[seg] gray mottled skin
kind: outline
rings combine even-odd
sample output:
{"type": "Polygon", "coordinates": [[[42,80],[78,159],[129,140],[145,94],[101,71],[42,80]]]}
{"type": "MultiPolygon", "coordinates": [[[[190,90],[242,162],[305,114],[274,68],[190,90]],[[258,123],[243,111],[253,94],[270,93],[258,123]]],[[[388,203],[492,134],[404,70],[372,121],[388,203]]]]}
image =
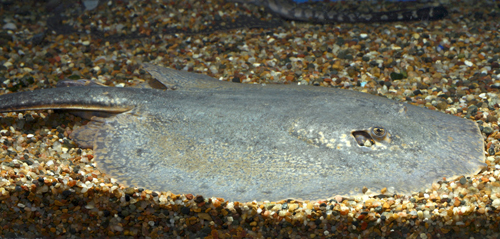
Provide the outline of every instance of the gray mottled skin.
{"type": "Polygon", "coordinates": [[[339,23],[378,22],[409,21],[430,20],[438,20],[446,17],[448,13],[445,7],[441,6],[428,6],[411,10],[406,10],[382,12],[374,12],[370,11],[364,12],[344,12],[328,8],[324,3],[306,4],[298,4],[290,0],[229,0],[234,2],[249,3],[265,7],[271,12],[283,18],[292,20],[322,23],[335,22],[339,23]]]}
{"type": "Polygon", "coordinates": [[[217,81],[209,77],[146,64],[148,71],[168,84],[178,86],[178,90],[95,87],[78,87],[58,88],[10,94],[0,96],[0,112],[34,109],[86,109],[123,112],[106,118],[95,117],[86,137],[93,138],[95,160],[99,169],[124,184],[154,190],[198,194],[208,197],[214,196],[236,201],[295,199],[325,199],[337,195],[359,195],[364,185],[375,193],[385,187],[394,187],[396,192],[407,194],[423,190],[443,177],[452,178],[456,176],[475,174],[484,166],[483,139],[476,124],[469,120],[359,92],[320,87],[275,85],[249,85],[217,81]],[[388,134],[384,139],[376,140],[371,147],[359,146],[352,135],[352,131],[367,132],[373,127],[383,127],[388,134]]]}

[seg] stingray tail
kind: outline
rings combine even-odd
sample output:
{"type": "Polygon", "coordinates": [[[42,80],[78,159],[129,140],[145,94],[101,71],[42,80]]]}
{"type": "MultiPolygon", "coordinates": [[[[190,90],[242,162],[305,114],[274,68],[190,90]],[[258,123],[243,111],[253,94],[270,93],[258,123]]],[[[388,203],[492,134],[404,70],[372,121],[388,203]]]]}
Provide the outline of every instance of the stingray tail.
{"type": "Polygon", "coordinates": [[[65,87],[63,88],[56,88],[15,93],[0,95],[0,112],[24,111],[29,110],[63,109],[70,110],[85,110],[106,112],[113,113],[119,113],[128,111],[134,108],[134,104],[127,97],[134,93],[125,88],[91,87],[65,87]]]}

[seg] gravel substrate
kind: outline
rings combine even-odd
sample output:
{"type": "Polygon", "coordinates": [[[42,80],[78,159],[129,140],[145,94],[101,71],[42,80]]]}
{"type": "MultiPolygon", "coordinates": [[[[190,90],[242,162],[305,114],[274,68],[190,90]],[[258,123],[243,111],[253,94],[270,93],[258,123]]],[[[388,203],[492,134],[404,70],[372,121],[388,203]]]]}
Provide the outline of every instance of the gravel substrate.
{"type": "Polygon", "coordinates": [[[436,182],[423,192],[410,196],[392,194],[389,188],[382,193],[386,196],[345,198],[339,196],[329,201],[228,202],[221,198],[205,198],[199,195],[178,195],[138,188],[126,188],[103,174],[93,165],[93,150],[77,148],[68,136],[72,128],[88,122],[65,112],[44,111],[0,114],[0,237],[51,238],[131,237],[228,238],[493,238],[499,237],[500,207],[500,137],[498,124],[500,76],[500,56],[499,7],[486,1],[445,1],[450,14],[446,19],[434,22],[400,22],[384,24],[314,24],[280,21],[265,13],[264,9],[249,5],[212,1],[185,0],[162,4],[152,1],[104,1],[96,9],[83,13],[70,1],[52,5],[41,1],[0,1],[0,94],[52,87],[61,79],[91,79],[110,86],[125,87],[135,85],[151,78],[139,65],[144,62],[206,74],[222,80],[249,83],[296,83],[350,89],[383,96],[474,120],[479,123],[485,139],[486,168],[478,174],[436,182]],[[267,28],[242,28],[226,31],[204,31],[211,23],[229,21],[236,16],[274,22],[267,28]],[[73,26],[67,35],[47,30],[47,20],[55,14],[63,14],[63,23],[73,26]],[[58,8],[66,2],[72,8],[58,8]],[[95,26],[100,32],[90,31],[95,26]]]}

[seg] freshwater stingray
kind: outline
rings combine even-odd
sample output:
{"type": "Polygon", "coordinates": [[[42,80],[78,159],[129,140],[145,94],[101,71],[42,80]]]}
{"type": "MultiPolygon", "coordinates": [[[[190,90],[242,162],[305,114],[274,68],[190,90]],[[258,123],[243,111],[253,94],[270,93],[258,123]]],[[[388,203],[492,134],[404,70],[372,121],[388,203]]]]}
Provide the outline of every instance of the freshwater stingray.
{"type": "Polygon", "coordinates": [[[321,23],[357,23],[364,22],[368,23],[379,22],[388,22],[403,21],[440,20],[448,15],[447,9],[441,5],[430,5],[419,8],[380,12],[372,11],[365,12],[357,11],[343,11],[333,8],[323,1],[304,3],[298,4],[291,0],[227,0],[231,2],[249,3],[265,7],[270,12],[280,17],[291,20],[312,22],[321,23]]]}
{"type": "Polygon", "coordinates": [[[475,122],[454,116],[360,92],[322,87],[283,85],[253,85],[219,81],[207,76],[147,64],[143,67],[172,90],[106,87],[64,87],[0,95],[0,112],[48,109],[88,110],[106,112],[105,117],[94,116],[90,123],[74,131],[71,137],[81,145],[90,144],[94,149],[94,159],[99,169],[123,184],[152,190],[219,197],[236,201],[295,199],[324,199],[339,195],[360,195],[364,186],[375,193],[386,187],[393,187],[397,193],[407,194],[424,190],[443,177],[452,178],[457,176],[476,174],[484,165],[483,138],[475,122]]]}

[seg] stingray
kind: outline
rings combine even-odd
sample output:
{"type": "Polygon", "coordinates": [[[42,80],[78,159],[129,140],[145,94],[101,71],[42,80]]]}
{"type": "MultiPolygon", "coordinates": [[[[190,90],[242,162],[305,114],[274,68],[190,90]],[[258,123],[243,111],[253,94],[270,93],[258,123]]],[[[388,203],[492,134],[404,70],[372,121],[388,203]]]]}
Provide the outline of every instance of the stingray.
{"type": "Polygon", "coordinates": [[[431,5],[425,6],[419,8],[388,11],[344,11],[333,8],[326,3],[321,1],[298,4],[291,0],[228,0],[232,2],[249,3],[256,5],[265,7],[270,12],[282,18],[290,20],[311,22],[320,23],[359,23],[363,22],[367,23],[380,22],[413,21],[430,21],[442,19],[448,15],[448,11],[444,6],[440,5],[435,6],[431,5]]]}
{"type": "Polygon", "coordinates": [[[85,126],[75,129],[71,136],[78,145],[93,147],[96,167],[125,186],[177,193],[218,197],[238,201],[296,199],[311,200],[332,198],[336,195],[352,196],[379,192],[384,188],[392,188],[396,193],[409,194],[423,191],[439,180],[478,173],[485,165],[483,138],[476,123],[470,120],[360,92],[323,87],[288,85],[254,85],[220,81],[205,75],[184,72],[145,63],[144,68],[169,89],[162,89],[92,86],[61,87],[0,95],[0,112],[51,109],[79,110],[92,113],[92,120],[85,126]]]}

